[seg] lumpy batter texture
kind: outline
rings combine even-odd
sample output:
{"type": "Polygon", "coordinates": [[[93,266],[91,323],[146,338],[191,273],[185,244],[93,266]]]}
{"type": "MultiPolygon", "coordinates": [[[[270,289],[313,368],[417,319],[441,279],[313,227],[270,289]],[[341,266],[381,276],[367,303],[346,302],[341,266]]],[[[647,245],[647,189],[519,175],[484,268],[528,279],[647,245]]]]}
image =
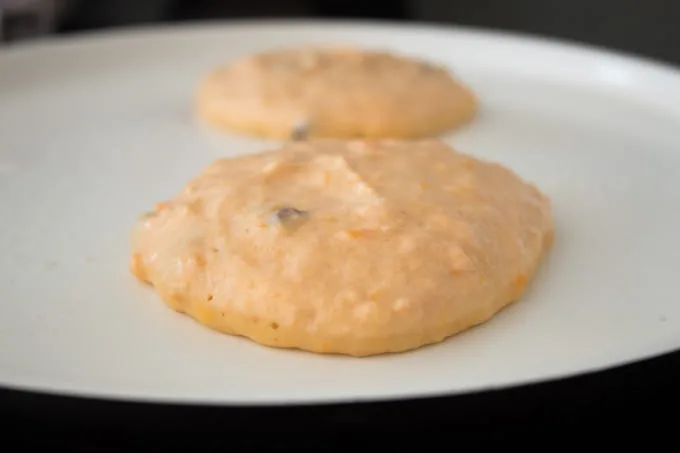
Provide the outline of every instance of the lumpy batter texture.
{"type": "Polygon", "coordinates": [[[213,162],[175,197],[141,218],[133,232],[132,273],[152,285],[169,306],[220,332],[244,336],[264,345],[360,356],[410,350],[436,342],[487,320],[505,306],[520,297],[552,239],[553,225],[549,200],[535,188],[504,167],[459,153],[440,141],[346,141],[322,140],[287,144],[276,150],[213,162]]]}

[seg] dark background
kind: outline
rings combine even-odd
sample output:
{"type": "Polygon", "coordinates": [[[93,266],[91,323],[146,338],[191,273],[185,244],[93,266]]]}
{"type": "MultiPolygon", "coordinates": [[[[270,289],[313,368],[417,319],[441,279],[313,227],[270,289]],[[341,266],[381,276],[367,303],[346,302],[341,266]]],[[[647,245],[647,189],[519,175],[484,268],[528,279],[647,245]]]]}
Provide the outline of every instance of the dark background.
{"type": "MultiPolygon", "coordinates": [[[[237,445],[292,445],[290,436],[275,433],[307,432],[295,442],[325,450],[340,445],[344,435],[359,432],[389,432],[404,435],[415,430],[444,433],[450,446],[463,446],[461,438],[483,443],[489,439],[531,441],[546,435],[551,449],[569,439],[584,442],[595,433],[609,439],[611,447],[630,436],[644,436],[648,446],[673,434],[680,400],[680,354],[672,355],[602,373],[510,390],[462,397],[388,403],[271,409],[205,408],[145,406],[24,394],[0,389],[0,416],[8,420],[0,429],[5,438],[15,436],[26,442],[41,442],[48,446],[69,445],[70,451],[77,446],[84,451],[128,451],[135,442],[150,438],[154,447],[177,445],[202,440],[225,450],[237,445]],[[321,431],[332,437],[313,438],[321,431]],[[266,430],[270,435],[257,435],[266,430]]],[[[680,0],[389,0],[381,2],[363,0],[69,0],[0,0],[4,12],[2,39],[6,45],[48,34],[63,35],[89,30],[150,23],[243,18],[362,18],[468,25],[516,31],[592,44],[680,65],[680,0]]],[[[422,440],[408,449],[423,448],[422,440]]]]}
{"type": "MultiPolygon", "coordinates": [[[[62,33],[125,25],[192,20],[231,18],[339,17],[348,18],[366,18],[460,24],[509,30],[579,41],[680,64],[680,1],[676,0],[382,0],[104,0],[0,0],[0,4],[42,4],[43,14],[49,16],[40,23],[35,14],[5,12],[5,40],[9,41],[48,31],[62,33]],[[54,14],[50,14],[49,5],[53,5],[54,14]]],[[[24,6],[23,11],[31,11],[31,6],[24,6]]]]}

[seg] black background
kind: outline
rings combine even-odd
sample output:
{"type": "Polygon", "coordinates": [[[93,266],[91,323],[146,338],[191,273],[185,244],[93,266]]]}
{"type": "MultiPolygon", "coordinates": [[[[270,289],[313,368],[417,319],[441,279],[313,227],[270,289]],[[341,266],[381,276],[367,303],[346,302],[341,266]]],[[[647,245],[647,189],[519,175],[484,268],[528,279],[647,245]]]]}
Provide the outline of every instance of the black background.
{"type": "Polygon", "coordinates": [[[58,29],[63,32],[131,24],[224,18],[257,17],[281,18],[286,17],[321,17],[366,18],[458,24],[510,30],[583,42],[680,64],[680,2],[676,0],[424,0],[255,0],[244,1],[223,0],[64,0],[66,7],[58,29]]]}
{"type": "MultiPolygon", "coordinates": [[[[70,451],[130,451],[134,446],[147,452],[174,447],[194,449],[211,447],[221,451],[266,445],[271,447],[306,446],[324,450],[362,446],[392,448],[395,441],[408,450],[432,447],[455,448],[494,441],[531,446],[539,442],[551,450],[571,440],[590,446],[594,434],[613,447],[632,437],[643,437],[648,447],[674,434],[680,397],[680,353],[600,373],[520,388],[454,397],[370,404],[269,408],[214,408],[142,405],[40,395],[0,390],[0,415],[5,420],[0,431],[7,440],[20,439],[22,448],[39,443],[51,448],[67,445],[70,451]],[[359,435],[390,433],[371,446],[359,435]],[[409,435],[420,431],[430,432],[408,441],[409,435]]],[[[680,65],[680,2],[673,0],[559,0],[445,0],[376,2],[348,0],[250,0],[246,2],[207,0],[69,0],[60,16],[54,32],[61,34],[135,24],[223,18],[350,17],[459,24],[517,31],[584,42],[680,65]]]]}

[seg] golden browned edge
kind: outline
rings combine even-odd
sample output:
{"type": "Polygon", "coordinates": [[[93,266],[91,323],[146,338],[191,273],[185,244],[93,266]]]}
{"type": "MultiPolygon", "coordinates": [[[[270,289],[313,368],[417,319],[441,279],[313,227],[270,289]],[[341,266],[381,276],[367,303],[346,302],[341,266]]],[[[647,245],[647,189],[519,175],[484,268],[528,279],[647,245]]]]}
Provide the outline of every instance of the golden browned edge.
{"type": "MultiPolygon", "coordinates": [[[[436,121],[424,122],[416,127],[407,128],[399,127],[386,127],[375,133],[360,133],[352,129],[342,128],[335,128],[331,125],[326,125],[325,130],[320,132],[310,131],[308,137],[317,138],[357,139],[361,138],[370,139],[390,138],[397,139],[412,139],[425,138],[455,131],[472,122],[478,115],[480,108],[479,100],[475,93],[458,79],[453,79],[464,95],[465,108],[461,110],[459,115],[440,118],[436,121]]],[[[286,140],[290,139],[291,130],[285,127],[278,127],[266,121],[253,121],[252,119],[244,121],[235,121],[224,116],[219,109],[212,108],[212,102],[203,102],[203,90],[212,74],[208,74],[199,84],[194,94],[194,110],[199,121],[219,131],[235,133],[241,135],[261,139],[286,140]]]]}
{"type": "MultiPolygon", "coordinates": [[[[552,248],[555,234],[552,224],[550,230],[546,231],[541,248],[526,276],[525,283],[510,282],[507,292],[489,309],[483,309],[470,313],[467,317],[428,333],[429,337],[425,339],[415,336],[396,338],[391,337],[367,342],[357,341],[353,347],[321,341],[306,333],[301,334],[293,329],[287,329],[265,320],[256,319],[237,312],[227,312],[205,307],[204,301],[194,304],[189,301],[179,299],[176,295],[159,294],[162,301],[168,306],[178,312],[186,315],[203,326],[222,333],[245,338],[263,346],[279,349],[290,349],[323,354],[352,356],[357,358],[394,353],[402,353],[438,343],[488,321],[508,306],[518,301],[533,281],[536,273],[548,252],[552,248]],[[229,318],[229,324],[238,327],[234,330],[223,323],[229,318]]],[[[133,257],[130,267],[131,272],[141,281],[148,284],[143,267],[133,257]]]]}

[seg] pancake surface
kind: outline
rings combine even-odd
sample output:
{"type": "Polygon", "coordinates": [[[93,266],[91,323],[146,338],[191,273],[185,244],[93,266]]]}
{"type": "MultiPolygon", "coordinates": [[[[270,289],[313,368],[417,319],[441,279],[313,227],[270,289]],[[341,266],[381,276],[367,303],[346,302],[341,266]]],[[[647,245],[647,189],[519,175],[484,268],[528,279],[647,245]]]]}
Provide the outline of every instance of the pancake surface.
{"type": "Polygon", "coordinates": [[[211,71],[200,82],[195,98],[198,117],[218,128],[253,136],[286,140],[301,123],[307,125],[309,138],[421,138],[451,131],[473,119],[477,111],[477,100],[474,94],[446,69],[418,59],[384,52],[332,47],[311,47],[268,51],[243,57],[211,71]]]}
{"type": "Polygon", "coordinates": [[[521,296],[552,240],[553,226],[550,201],[534,187],[504,167],[459,153],[440,141],[362,141],[315,140],[284,144],[280,149],[212,162],[177,195],[140,219],[133,232],[131,270],[140,279],[151,284],[169,306],[218,331],[243,336],[268,346],[361,356],[409,350],[437,342],[488,319],[521,296]]]}

